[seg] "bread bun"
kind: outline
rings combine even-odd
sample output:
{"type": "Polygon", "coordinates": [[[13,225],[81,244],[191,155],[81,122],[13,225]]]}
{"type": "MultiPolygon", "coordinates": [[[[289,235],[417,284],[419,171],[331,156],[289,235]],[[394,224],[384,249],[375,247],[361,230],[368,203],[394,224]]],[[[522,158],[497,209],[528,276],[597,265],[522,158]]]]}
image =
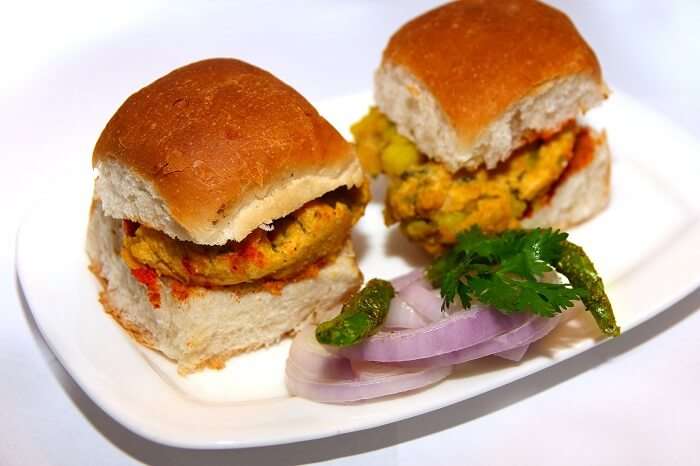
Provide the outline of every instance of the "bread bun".
{"type": "Polygon", "coordinates": [[[362,276],[356,265],[352,244],[349,242],[333,262],[320,269],[318,276],[289,283],[281,289],[279,296],[254,287],[194,288],[184,298],[173,291],[172,284],[158,277],[157,285],[160,290],[160,307],[155,310],[149,302],[146,288],[135,279],[119,254],[122,233],[120,222],[105,215],[99,201],[95,201],[91,210],[88,233],[87,249],[92,269],[102,281],[101,301],[105,308],[125,330],[140,343],[157,350],[176,362],[180,373],[185,374],[207,367],[221,368],[227,359],[234,355],[273,344],[283,336],[294,332],[318,313],[323,313],[336,306],[361,286],[362,276]]]}
{"type": "Polygon", "coordinates": [[[566,15],[555,9],[533,0],[463,0],[444,5],[410,21],[392,36],[384,52],[381,65],[375,76],[375,99],[380,110],[396,123],[399,131],[415,142],[421,151],[455,171],[461,168],[475,168],[483,164],[492,169],[535,133],[557,130],[566,122],[575,118],[605,98],[607,91],[596,56],[566,15]]]}
{"type": "Polygon", "coordinates": [[[357,186],[363,183],[362,171],[352,148],[326,120],[296,91],[266,71],[236,59],[210,59],[182,67],[157,80],[128,98],[108,123],[95,146],[92,165],[97,169],[96,194],[102,200],[105,212],[115,218],[127,218],[164,232],[172,237],[207,245],[223,244],[230,240],[240,241],[261,224],[288,214],[307,202],[341,186],[357,186]]]}
{"type": "Polygon", "coordinates": [[[609,202],[610,194],[610,172],[611,158],[605,133],[596,134],[591,131],[595,146],[593,158],[591,162],[583,168],[574,172],[558,185],[547,205],[533,212],[531,216],[522,220],[521,225],[525,228],[550,227],[561,229],[567,229],[591,218],[606,208],[609,202]]]}

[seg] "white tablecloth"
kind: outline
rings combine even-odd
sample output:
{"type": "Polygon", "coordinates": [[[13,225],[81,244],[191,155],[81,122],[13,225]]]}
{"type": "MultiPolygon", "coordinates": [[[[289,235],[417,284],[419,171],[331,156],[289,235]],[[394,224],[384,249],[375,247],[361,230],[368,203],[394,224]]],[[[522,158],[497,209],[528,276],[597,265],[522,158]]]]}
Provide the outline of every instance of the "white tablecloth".
{"type": "MultiPolygon", "coordinates": [[[[177,65],[209,56],[238,56],[271,70],[313,100],[367,89],[384,43],[396,26],[432,5],[434,1],[191,2],[187,5],[137,2],[51,2],[4,6],[0,31],[0,136],[2,220],[0,259],[0,368],[0,465],[122,465],[142,462],[152,464],[281,464],[335,461],[339,464],[458,464],[617,465],[700,464],[698,441],[700,437],[700,292],[617,340],[543,372],[487,394],[428,415],[360,433],[301,444],[235,451],[189,451],[157,445],[129,432],[106,415],[69,378],[43,342],[18,296],[14,267],[14,235],[24,211],[67,170],[89,163],[93,143],[108,118],[127,95],[177,65]]],[[[645,102],[700,138],[700,1],[600,1],[556,2],[570,14],[599,55],[607,81],[645,102]]]]}

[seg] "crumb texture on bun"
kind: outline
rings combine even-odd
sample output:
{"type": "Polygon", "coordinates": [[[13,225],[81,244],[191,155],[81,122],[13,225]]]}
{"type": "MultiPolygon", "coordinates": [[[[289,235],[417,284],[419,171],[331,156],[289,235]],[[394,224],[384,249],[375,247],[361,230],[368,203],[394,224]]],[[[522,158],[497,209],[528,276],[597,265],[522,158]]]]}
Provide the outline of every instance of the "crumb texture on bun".
{"type": "Polygon", "coordinates": [[[93,156],[93,165],[97,170],[96,192],[109,216],[133,220],[162,231],[175,238],[211,245],[242,240],[260,224],[285,216],[305,203],[341,186],[357,186],[363,183],[362,171],[352,148],[309,102],[293,89],[266,71],[236,59],[210,59],[182,67],[157,80],[128,98],[108,123],[97,142],[93,156]]]}
{"type": "Polygon", "coordinates": [[[177,362],[179,373],[185,374],[208,367],[220,369],[231,356],[274,344],[287,334],[293,333],[307,322],[315,320],[317,313],[327,313],[360,287],[362,276],[356,265],[354,252],[350,241],[337,257],[319,270],[317,275],[288,283],[276,294],[254,286],[247,287],[191,288],[184,297],[171,281],[158,277],[157,286],[160,291],[160,306],[155,310],[150,303],[146,288],[136,280],[119,254],[123,234],[120,222],[105,215],[98,199],[91,210],[88,232],[87,250],[92,269],[102,282],[101,301],[108,313],[139,343],[157,350],[177,362]]]}
{"type": "Polygon", "coordinates": [[[567,16],[555,9],[534,0],[462,0],[444,5],[408,22],[393,35],[384,52],[381,65],[375,76],[375,98],[379,107],[397,126],[400,132],[414,141],[421,150],[454,171],[462,167],[475,168],[483,164],[492,169],[534,133],[558,129],[565,122],[578,116],[605,98],[607,91],[596,56],[567,16]]]}

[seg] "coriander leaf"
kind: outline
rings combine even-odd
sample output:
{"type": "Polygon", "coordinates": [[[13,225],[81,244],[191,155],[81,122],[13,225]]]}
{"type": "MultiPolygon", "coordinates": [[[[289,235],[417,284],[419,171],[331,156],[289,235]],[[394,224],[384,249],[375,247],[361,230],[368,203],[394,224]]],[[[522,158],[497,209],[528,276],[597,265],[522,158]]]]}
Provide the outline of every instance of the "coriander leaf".
{"type": "Polygon", "coordinates": [[[533,280],[537,277],[552,270],[551,266],[537,257],[532,250],[524,250],[516,254],[505,258],[501,261],[499,272],[515,274],[533,280]]]}
{"type": "Polygon", "coordinates": [[[476,226],[459,234],[455,246],[433,262],[427,271],[427,276],[433,286],[440,288],[444,309],[450,306],[458,296],[464,307],[469,307],[474,299],[493,306],[503,313],[530,312],[547,317],[553,316],[569,307],[577,300],[582,300],[587,310],[593,314],[602,332],[612,336],[619,335],[619,329],[601,280],[583,249],[567,240],[568,234],[557,230],[547,229],[521,230],[509,230],[497,235],[487,235],[476,226]],[[540,281],[543,274],[554,269],[568,277],[572,285],[545,283],[540,281]]]}
{"type": "Polygon", "coordinates": [[[481,302],[492,306],[507,313],[526,311],[545,317],[551,317],[572,306],[574,301],[580,298],[582,290],[573,288],[568,285],[533,281],[512,279],[499,274],[494,274],[489,276],[478,276],[469,278],[468,283],[472,290],[473,296],[481,302]]]}
{"type": "Polygon", "coordinates": [[[435,260],[426,274],[433,285],[440,288],[444,309],[451,305],[457,296],[466,308],[474,299],[493,306],[505,313],[528,311],[545,316],[552,316],[566,308],[582,296],[582,291],[567,285],[542,283],[538,280],[543,274],[552,270],[552,265],[562,253],[562,243],[566,241],[568,234],[550,229],[520,230],[509,230],[497,235],[487,235],[476,226],[458,235],[456,246],[435,260]]]}
{"type": "Polygon", "coordinates": [[[552,264],[561,256],[563,246],[568,237],[567,233],[556,230],[548,229],[537,229],[529,231],[525,237],[525,249],[531,252],[539,260],[552,264]]]}
{"type": "Polygon", "coordinates": [[[511,287],[500,277],[496,275],[471,276],[467,281],[470,291],[474,298],[485,304],[491,305],[505,313],[512,313],[522,309],[517,309],[517,291],[511,287]]]}
{"type": "Polygon", "coordinates": [[[465,259],[462,263],[454,265],[452,269],[446,271],[442,278],[441,295],[443,299],[442,309],[445,310],[453,302],[455,297],[460,291],[461,277],[464,275],[471,265],[468,259],[465,259]]]}
{"type": "MultiPolygon", "coordinates": [[[[468,284],[461,281],[459,281],[457,287],[457,293],[460,299],[461,304],[465,308],[471,307],[471,295],[470,297],[471,290],[468,284]]],[[[443,303],[443,309],[444,307],[444,301],[443,303]]]]}
{"type": "Polygon", "coordinates": [[[579,299],[585,294],[583,290],[572,287],[568,285],[539,282],[523,282],[518,301],[518,307],[525,309],[533,313],[546,317],[550,317],[559,313],[572,306],[574,302],[579,299]]]}
{"type": "Polygon", "coordinates": [[[518,231],[512,230],[507,231],[498,236],[487,236],[477,227],[472,227],[471,229],[460,234],[458,238],[457,251],[477,257],[482,261],[496,261],[500,258],[515,254],[520,250],[518,242],[521,235],[518,231]]]}

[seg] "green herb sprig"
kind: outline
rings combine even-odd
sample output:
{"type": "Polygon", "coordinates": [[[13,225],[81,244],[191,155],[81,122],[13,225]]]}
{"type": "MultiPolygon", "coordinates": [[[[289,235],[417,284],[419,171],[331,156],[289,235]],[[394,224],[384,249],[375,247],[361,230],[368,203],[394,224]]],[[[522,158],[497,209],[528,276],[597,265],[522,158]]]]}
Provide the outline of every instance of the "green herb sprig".
{"type": "Polygon", "coordinates": [[[574,301],[581,300],[591,310],[604,334],[617,335],[619,331],[600,279],[583,249],[567,241],[568,234],[557,230],[547,229],[521,230],[509,230],[497,235],[486,235],[477,226],[459,235],[455,246],[434,261],[427,271],[427,276],[433,286],[440,289],[443,300],[443,309],[449,307],[458,296],[463,307],[469,307],[474,299],[490,305],[505,313],[530,312],[546,317],[552,317],[573,305],[574,301]],[[570,284],[558,284],[539,281],[542,274],[556,270],[570,278],[570,284]],[[578,260],[572,260],[572,251],[576,252],[578,260]]]}

